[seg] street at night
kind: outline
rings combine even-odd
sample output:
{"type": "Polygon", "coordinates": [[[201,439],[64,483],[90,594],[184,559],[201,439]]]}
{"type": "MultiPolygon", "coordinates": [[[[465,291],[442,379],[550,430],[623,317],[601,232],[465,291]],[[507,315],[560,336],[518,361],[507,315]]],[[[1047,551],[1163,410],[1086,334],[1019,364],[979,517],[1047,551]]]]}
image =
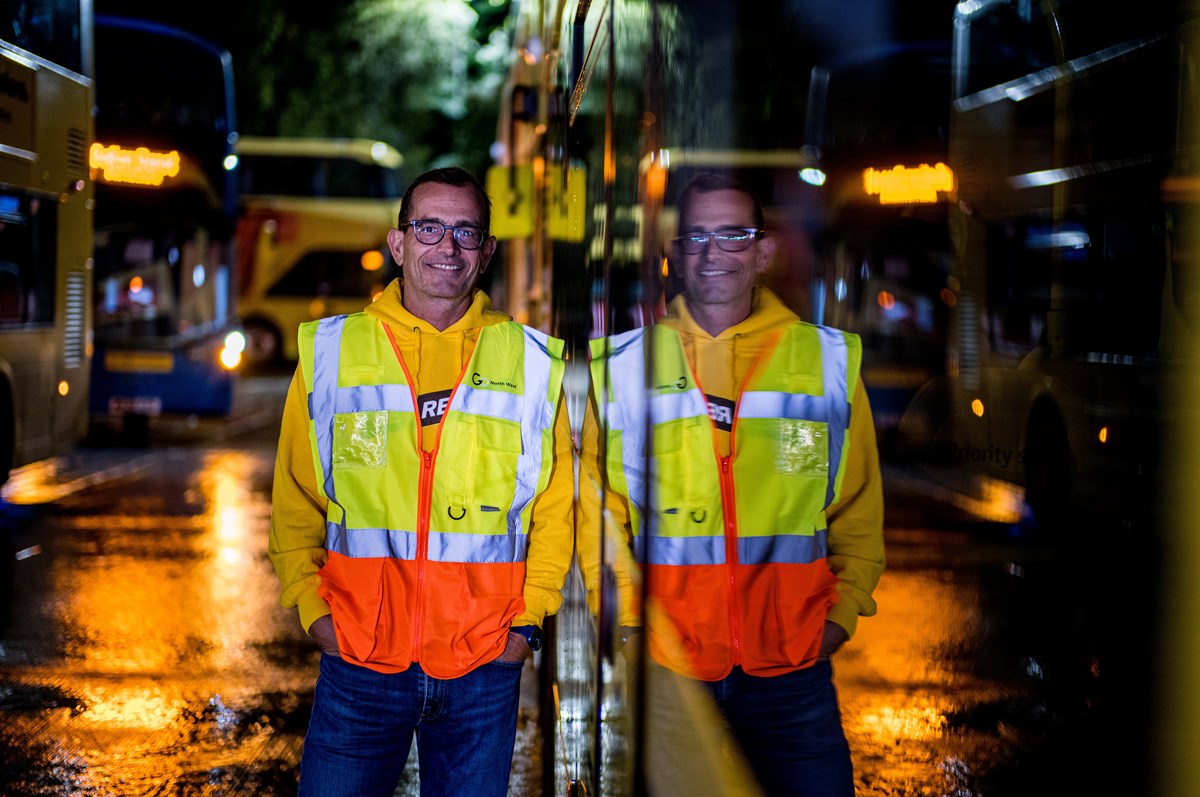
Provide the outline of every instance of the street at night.
{"type": "MultiPolygon", "coordinates": [[[[277,601],[278,585],[266,556],[274,446],[286,374],[245,378],[231,421],[162,424],[148,449],[86,446],[64,457],[17,472],[6,489],[4,555],[10,569],[0,627],[0,793],[6,797],[292,795],[317,669],[317,649],[277,601]]],[[[878,589],[879,611],[834,660],[860,795],[1061,795],[1115,776],[1087,751],[1109,728],[1113,712],[1137,696],[1104,649],[1112,617],[1102,571],[1073,577],[1050,545],[1023,539],[1019,527],[982,519],[963,508],[973,506],[910,468],[893,464],[887,469],[889,566],[878,589]]],[[[511,793],[517,797],[541,793],[542,767],[534,667],[527,665],[511,793]]],[[[554,781],[561,795],[588,751],[575,744],[569,709],[560,718],[554,781]]],[[[567,601],[558,629],[587,623],[576,603],[567,601]]],[[[570,673],[581,645],[561,639],[560,667],[570,673]]],[[[416,795],[415,778],[408,778],[396,793],[416,795]]]]}

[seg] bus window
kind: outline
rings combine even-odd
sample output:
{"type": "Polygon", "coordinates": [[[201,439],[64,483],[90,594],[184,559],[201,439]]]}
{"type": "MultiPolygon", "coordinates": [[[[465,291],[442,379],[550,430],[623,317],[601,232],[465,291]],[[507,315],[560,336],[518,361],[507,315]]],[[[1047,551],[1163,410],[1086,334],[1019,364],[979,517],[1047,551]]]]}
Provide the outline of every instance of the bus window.
{"type": "Polygon", "coordinates": [[[387,232],[396,226],[402,192],[401,154],[385,143],[371,140],[242,137],[237,144],[240,171],[239,264],[241,322],[248,336],[247,358],[252,365],[267,365],[277,361],[293,362],[298,357],[296,337],[300,323],[326,316],[360,311],[399,273],[386,244],[387,232]]]}

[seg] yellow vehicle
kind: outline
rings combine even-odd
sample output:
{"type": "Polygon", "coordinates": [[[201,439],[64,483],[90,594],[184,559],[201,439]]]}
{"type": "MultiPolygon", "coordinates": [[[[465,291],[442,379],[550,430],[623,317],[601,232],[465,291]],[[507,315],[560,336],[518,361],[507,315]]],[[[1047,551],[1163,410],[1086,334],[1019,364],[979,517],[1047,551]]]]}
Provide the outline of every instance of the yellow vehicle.
{"type": "Polygon", "coordinates": [[[386,233],[396,225],[403,187],[400,152],[383,142],[357,139],[274,138],[241,136],[236,146],[239,162],[241,208],[238,221],[239,279],[239,311],[247,339],[246,359],[249,365],[264,365],[281,360],[291,362],[297,359],[296,334],[299,324],[318,318],[361,310],[399,272],[386,248],[386,233]]]}
{"type": "Polygon", "coordinates": [[[0,206],[0,484],[7,480],[10,470],[61,453],[86,435],[91,364],[93,185],[88,169],[88,149],[94,138],[91,64],[93,21],[91,2],[35,2],[7,5],[0,19],[0,206]]]}

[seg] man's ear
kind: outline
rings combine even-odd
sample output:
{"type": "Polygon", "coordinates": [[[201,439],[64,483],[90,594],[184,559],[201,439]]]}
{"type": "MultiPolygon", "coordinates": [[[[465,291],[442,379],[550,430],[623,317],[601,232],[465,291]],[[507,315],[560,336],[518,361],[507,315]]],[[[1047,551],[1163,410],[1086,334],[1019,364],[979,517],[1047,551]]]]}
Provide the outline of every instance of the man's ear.
{"type": "Polygon", "coordinates": [[[493,236],[489,236],[482,247],[481,265],[479,272],[481,274],[485,272],[497,247],[498,243],[497,239],[493,236]]]}
{"type": "Polygon", "coordinates": [[[404,232],[400,229],[394,228],[388,231],[387,240],[389,249],[394,261],[398,266],[402,266],[403,262],[404,232]]]}
{"type": "Polygon", "coordinates": [[[776,248],[776,240],[769,234],[758,240],[756,248],[756,273],[761,274],[765,272],[772,261],[776,248]]]}

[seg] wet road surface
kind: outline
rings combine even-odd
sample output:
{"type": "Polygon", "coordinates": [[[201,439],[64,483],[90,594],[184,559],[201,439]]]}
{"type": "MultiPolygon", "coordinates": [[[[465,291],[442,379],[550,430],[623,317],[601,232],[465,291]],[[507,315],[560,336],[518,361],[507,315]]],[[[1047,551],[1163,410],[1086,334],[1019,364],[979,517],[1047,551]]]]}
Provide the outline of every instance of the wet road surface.
{"type": "MultiPolygon", "coordinates": [[[[290,612],[278,607],[276,582],[266,555],[271,471],[285,375],[244,381],[234,421],[165,424],[153,445],[135,449],[100,443],[17,474],[4,491],[0,550],[0,797],[291,795],[317,669],[317,653],[290,612]]],[[[861,620],[857,636],[835,657],[835,671],[861,795],[953,795],[957,797],[1076,793],[1106,785],[1134,794],[1144,784],[1145,672],[1120,646],[1131,611],[1112,582],[1106,545],[1084,553],[1059,543],[1027,539],[1019,525],[979,520],[906,469],[889,470],[888,567],[876,593],[879,615],[861,620]]],[[[557,794],[565,794],[570,780],[591,778],[595,643],[581,601],[569,598],[557,621],[560,632],[555,758],[550,764],[557,794]]],[[[527,665],[511,795],[539,795],[543,760],[535,668],[527,665]]],[[[619,696],[604,712],[601,787],[589,793],[621,794],[629,763],[619,696]]],[[[415,796],[417,772],[411,768],[396,793],[415,796]]]]}

